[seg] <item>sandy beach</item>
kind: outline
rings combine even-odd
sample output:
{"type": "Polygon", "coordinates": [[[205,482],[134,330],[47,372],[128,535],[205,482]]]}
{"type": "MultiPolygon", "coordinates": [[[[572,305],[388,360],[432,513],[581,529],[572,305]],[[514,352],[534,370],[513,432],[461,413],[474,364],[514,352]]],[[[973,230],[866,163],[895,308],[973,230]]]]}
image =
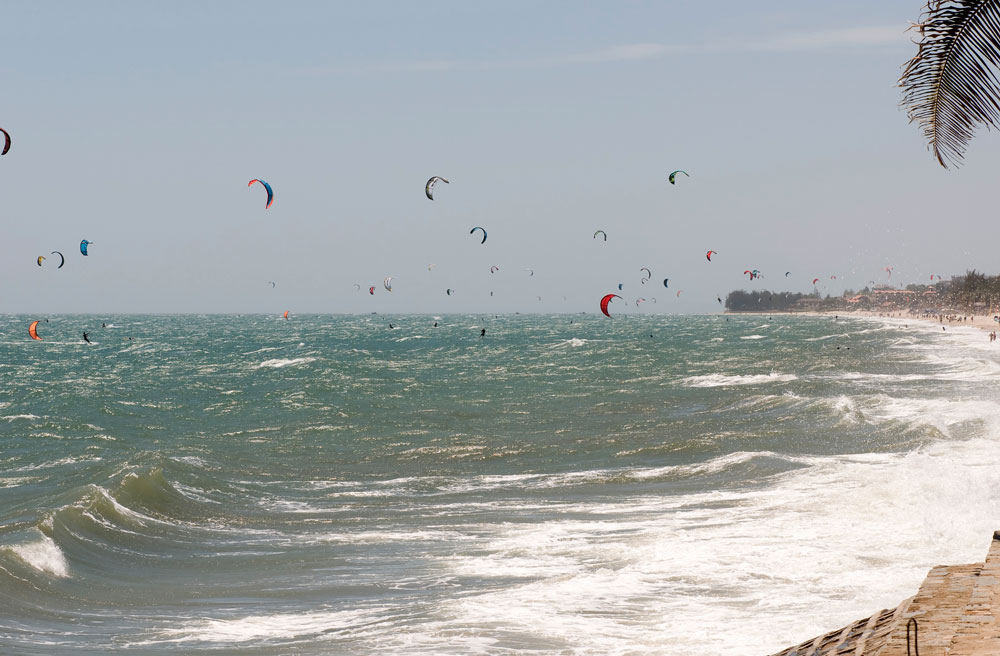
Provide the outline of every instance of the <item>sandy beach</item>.
{"type": "Polygon", "coordinates": [[[940,325],[945,328],[952,326],[959,327],[972,327],[987,333],[997,330],[999,324],[987,315],[911,315],[905,312],[894,312],[890,313],[870,311],[853,311],[848,313],[838,312],[820,312],[814,314],[824,316],[854,317],[869,318],[888,318],[908,321],[921,322],[940,325]]]}
{"type": "Polygon", "coordinates": [[[989,315],[911,315],[904,311],[890,312],[881,312],[865,310],[845,311],[811,311],[797,312],[733,312],[725,313],[733,316],[748,315],[771,316],[808,316],[838,318],[860,318],[891,319],[940,325],[945,328],[950,327],[969,327],[978,329],[988,334],[993,331],[1000,330],[1000,324],[989,315]]]}

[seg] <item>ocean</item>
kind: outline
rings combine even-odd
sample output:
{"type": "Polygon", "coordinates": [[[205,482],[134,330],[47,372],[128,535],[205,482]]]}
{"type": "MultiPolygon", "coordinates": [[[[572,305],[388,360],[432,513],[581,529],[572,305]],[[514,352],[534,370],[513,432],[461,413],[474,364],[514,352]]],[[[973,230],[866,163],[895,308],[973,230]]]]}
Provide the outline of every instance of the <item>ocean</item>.
{"type": "Polygon", "coordinates": [[[913,595],[931,565],[980,561],[1000,520],[1000,349],[977,330],[909,320],[787,316],[602,316],[588,315],[294,316],[48,316],[31,341],[28,316],[0,315],[0,654],[210,653],[215,654],[766,654],[836,628],[913,595]]]}

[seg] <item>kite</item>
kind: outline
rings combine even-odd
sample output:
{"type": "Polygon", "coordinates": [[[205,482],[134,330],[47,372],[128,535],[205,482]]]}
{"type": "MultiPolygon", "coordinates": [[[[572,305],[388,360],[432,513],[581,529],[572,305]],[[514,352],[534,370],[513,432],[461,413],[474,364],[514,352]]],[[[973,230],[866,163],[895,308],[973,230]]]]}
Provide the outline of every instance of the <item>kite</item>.
{"type": "Polygon", "coordinates": [[[812,282],[812,284],[816,285],[817,281],[818,283],[819,278],[814,278],[812,282]]]}
{"type": "Polygon", "coordinates": [[[611,316],[608,311],[608,306],[613,298],[619,298],[619,299],[623,298],[615,294],[607,294],[601,299],[600,303],[600,307],[601,311],[604,315],[609,317],[611,316]]]}
{"type": "Polygon", "coordinates": [[[483,234],[481,243],[485,243],[485,242],[487,238],[487,233],[484,228],[480,227],[481,226],[477,226],[470,230],[470,235],[474,233],[476,230],[480,230],[483,234]]]}
{"type": "Polygon", "coordinates": [[[369,291],[370,295],[374,295],[375,290],[375,286],[371,286],[369,289],[369,291]]]}
{"type": "Polygon", "coordinates": [[[54,251],[49,254],[57,254],[59,255],[61,259],[60,263],[57,268],[62,268],[64,264],[65,260],[65,259],[62,253],[57,251],[54,251]]]}
{"type": "Polygon", "coordinates": [[[29,326],[28,332],[30,337],[34,340],[41,340],[42,338],[38,336],[37,331],[37,326],[40,322],[38,320],[34,320],[29,326]]]}
{"type": "Polygon", "coordinates": [[[596,230],[592,238],[596,239],[598,235],[599,234],[603,235],[603,241],[607,242],[607,235],[605,231],[601,230],[596,230]]]}
{"type": "Polygon", "coordinates": [[[391,277],[386,277],[384,280],[384,286],[387,291],[392,292],[391,282],[393,277],[389,276],[391,277]]]}
{"type": "Polygon", "coordinates": [[[285,312],[284,310],[283,316],[285,320],[288,320],[289,316],[288,318],[289,311],[287,309],[285,312]]]}
{"type": "Polygon", "coordinates": [[[37,258],[37,264],[40,268],[42,265],[42,261],[46,259],[44,256],[39,255],[37,258]]]}
{"type": "Polygon", "coordinates": [[[685,171],[681,170],[677,170],[670,173],[668,177],[670,184],[675,184],[676,175],[679,173],[683,173],[687,177],[691,177],[685,171]]]}
{"type": "Polygon", "coordinates": [[[500,269],[500,267],[496,265],[492,265],[490,269],[491,274],[493,274],[500,269]]]}
{"type": "Polygon", "coordinates": [[[4,133],[5,141],[4,148],[0,151],[0,155],[5,155],[9,151],[11,144],[11,138],[8,132],[2,128],[0,128],[0,132],[4,133]]]}
{"type": "Polygon", "coordinates": [[[263,185],[267,192],[267,200],[265,208],[266,209],[270,207],[273,201],[273,191],[270,185],[266,181],[259,179],[254,179],[248,182],[248,187],[252,186],[256,182],[257,182],[263,185]]]}
{"type": "Polygon", "coordinates": [[[669,279],[667,278],[665,278],[663,282],[664,287],[667,288],[668,288],[668,283],[669,279]]]}
{"type": "Polygon", "coordinates": [[[80,251],[84,256],[88,256],[88,246],[94,242],[89,241],[85,239],[80,242],[80,251]]]}
{"type": "Polygon", "coordinates": [[[709,250],[706,255],[708,261],[711,261],[711,257],[713,254],[717,254],[717,252],[713,250],[709,250]]]}
{"type": "Polygon", "coordinates": [[[442,177],[438,176],[432,176],[425,185],[425,193],[428,199],[434,201],[433,195],[433,191],[434,187],[439,180],[447,184],[450,184],[448,180],[442,177]]]}

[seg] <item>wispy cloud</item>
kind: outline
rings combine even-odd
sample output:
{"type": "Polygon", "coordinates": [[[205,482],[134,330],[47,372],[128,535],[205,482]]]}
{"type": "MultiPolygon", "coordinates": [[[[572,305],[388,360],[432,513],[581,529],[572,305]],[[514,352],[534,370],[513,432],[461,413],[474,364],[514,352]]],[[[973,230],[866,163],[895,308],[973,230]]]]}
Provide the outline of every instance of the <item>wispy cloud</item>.
{"type": "Polygon", "coordinates": [[[678,47],[654,43],[638,43],[610,47],[591,52],[537,60],[534,64],[552,65],[630,61],[659,58],[678,51],[678,47]]]}
{"type": "Polygon", "coordinates": [[[909,43],[910,36],[906,32],[908,25],[862,27],[783,34],[768,37],[709,42],[698,44],[677,44],[641,43],[617,46],[580,54],[542,60],[536,63],[549,65],[644,60],[680,54],[734,54],[758,52],[789,52],[869,49],[875,47],[891,47],[909,43]]]}
{"type": "Polygon", "coordinates": [[[762,41],[757,44],[760,50],[789,51],[847,49],[894,46],[908,43],[912,35],[906,33],[907,25],[892,25],[888,26],[861,27],[821,31],[817,32],[783,35],[762,41]]]}
{"type": "Polygon", "coordinates": [[[472,67],[469,63],[465,63],[455,60],[426,60],[418,61],[389,64],[379,64],[370,66],[369,70],[380,72],[423,72],[430,73],[470,68],[472,67]]]}
{"type": "Polygon", "coordinates": [[[907,25],[887,25],[780,34],[767,37],[689,44],[640,43],[618,45],[582,53],[517,61],[493,62],[469,60],[431,60],[371,65],[368,70],[376,72],[434,72],[545,67],[652,60],[680,54],[734,54],[772,52],[810,52],[863,50],[909,45],[911,35],[906,32],[907,25]]]}

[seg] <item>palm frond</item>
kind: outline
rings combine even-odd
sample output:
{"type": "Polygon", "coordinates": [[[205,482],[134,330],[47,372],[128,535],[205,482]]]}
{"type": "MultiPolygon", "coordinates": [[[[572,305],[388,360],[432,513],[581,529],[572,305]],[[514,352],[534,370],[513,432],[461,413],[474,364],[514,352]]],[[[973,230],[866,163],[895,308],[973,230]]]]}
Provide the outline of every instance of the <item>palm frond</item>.
{"type": "Polygon", "coordinates": [[[913,26],[921,33],[917,55],[908,63],[898,83],[904,90],[901,105],[906,107],[910,121],[921,125],[929,146],[943,167],[959,164],[978,124],[996,127],[1000,118],[1000,85],[996,73],[1000,60],[1000,0],[929,0],[920,23],[913,26]]]}

